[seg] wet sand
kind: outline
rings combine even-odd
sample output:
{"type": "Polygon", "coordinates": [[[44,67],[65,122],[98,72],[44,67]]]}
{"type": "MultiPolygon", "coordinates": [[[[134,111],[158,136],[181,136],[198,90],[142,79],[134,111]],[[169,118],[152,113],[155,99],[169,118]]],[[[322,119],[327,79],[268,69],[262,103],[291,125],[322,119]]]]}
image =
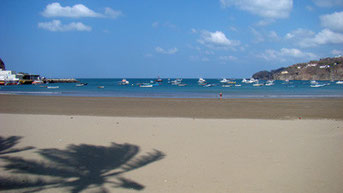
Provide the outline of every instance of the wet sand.
{"type": "Polygon", "coordinates": [[[300,118],[307,119],[343,119],[343,98],[296,99],[225,99],[221,100],[217,99],[184,99],[162,98],[128,98],[94,97],[80,97],[30,96],[8,95],[0,95],[0,113],[29,114],[77,115],[108,116],[137,117],[177,117],[200,118],[222,118],[226,119],[239,118],[264,119],[296,119],[300,118]]]}

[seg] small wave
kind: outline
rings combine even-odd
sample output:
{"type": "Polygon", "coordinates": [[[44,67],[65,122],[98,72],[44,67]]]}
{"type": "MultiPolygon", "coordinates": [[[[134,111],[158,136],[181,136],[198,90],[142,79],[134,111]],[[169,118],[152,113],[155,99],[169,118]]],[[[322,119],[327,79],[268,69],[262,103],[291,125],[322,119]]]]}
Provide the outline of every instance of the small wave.
{"type": "Polygon", "coordinates": [[[62,93],[60,92],[41,92],[25,91],[0,91],[0,94],[7,95],[59,95],[62,93]]]}

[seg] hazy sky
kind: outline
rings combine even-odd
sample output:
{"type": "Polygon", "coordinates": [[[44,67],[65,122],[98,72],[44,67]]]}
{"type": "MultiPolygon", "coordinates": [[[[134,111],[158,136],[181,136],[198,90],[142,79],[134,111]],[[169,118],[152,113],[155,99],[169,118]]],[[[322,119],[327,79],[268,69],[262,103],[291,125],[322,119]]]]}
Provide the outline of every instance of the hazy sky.
{"type": "Polygon", "coordinates": [[[92,77],[107,78],[158,77],[219,77],[249,77],[256,71],[273,69],[301,62],[343,54],[343,0],[200,0],[62,0],[58,1],[40,0],[0,0],[0,55],[8,69],[38,74],[50,77],[92,77]]]}

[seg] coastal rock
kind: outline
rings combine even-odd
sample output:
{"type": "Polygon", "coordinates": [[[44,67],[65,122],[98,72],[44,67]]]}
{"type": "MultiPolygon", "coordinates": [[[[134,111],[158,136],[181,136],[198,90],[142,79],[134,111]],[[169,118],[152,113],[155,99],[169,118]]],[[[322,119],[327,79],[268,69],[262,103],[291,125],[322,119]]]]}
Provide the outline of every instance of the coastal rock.
{"type": "Polygon", "coordinates": [[[1,58],[0,59],[0,68],[1,70],[5,70],[5,65],[1,58]]]}
{"type": "Polygon", "coordinates": [[[343,57],[335,57],[333,58],[325,58],[318,61],[311,61],[306,63],[302,63],[291,65],[291,66],[270,71],[262,71],[255,73],[252,77],[256,79],[271,80],[329,80],[343,80],[343,57]]]}

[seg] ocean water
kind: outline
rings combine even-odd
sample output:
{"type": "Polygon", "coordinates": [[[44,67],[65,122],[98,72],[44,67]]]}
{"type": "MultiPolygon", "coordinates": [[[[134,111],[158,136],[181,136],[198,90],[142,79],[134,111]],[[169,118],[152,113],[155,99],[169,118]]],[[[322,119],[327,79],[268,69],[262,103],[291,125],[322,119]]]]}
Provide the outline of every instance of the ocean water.
{"type": "MultiPolygon", "coordinates": [[[[223,94],[223,98],[311,98],[334,97],[343,97],[343,85],[336,84],[336,82],[324,81],[318,81],[319,84],[326,84],[326,86],[314,88],[310,87],[310,81],[275,81],[273,86],[267,86],[255,87],[251,84],[241,83],[242,79],[231,80],[242,86],[238,87],[234,86],[230,87],[223,87],[219,79],[206,79],[207,83],[215,85],[212,87],[205,87],[198,84],[198,79],[183,79],[181,83],[188,84],[183,87],[169,84],[167,79],[163,79],[160,85],[149,88],[143,88],[138,86],[139,83],[149,83],[152,79],[126,79],[131,83],[128,85],[119,85],[120,79],[77,79],[81,82],[89,84],[78,88],[75,83],[61,83],[38,85],[22,85],[0,86],[0,94],[32,95],[65,96],[81,96],[104,97],[146,97],[169,98],[218,98],[221,91],[223,94]],[[97,88],[102,85],[105,88],[97,88]],[[47,88],[50,87],[58,87],[59,88],[47,88]]],[[[260,83],[264,83],[262,80],[260,83]]]]}

